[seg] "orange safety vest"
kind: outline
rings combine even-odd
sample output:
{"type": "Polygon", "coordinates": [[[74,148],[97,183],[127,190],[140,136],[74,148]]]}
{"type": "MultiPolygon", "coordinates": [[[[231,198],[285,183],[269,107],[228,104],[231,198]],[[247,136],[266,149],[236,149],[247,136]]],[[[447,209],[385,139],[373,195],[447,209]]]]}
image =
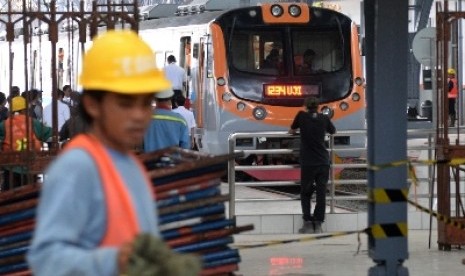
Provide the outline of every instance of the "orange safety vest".
{"type": "Polygon", "coordinates": [[[448,98],[454,98],[456,99],[458,95],[458,91],[457,82],[456,78],[449,78],[448,80],[452,82],[453,84],[453,88],[448,93],[448,98]]]}
{"type": "MultiPolygon", "coordinates": [[[[127,242],[132,241],[137,234],[141,231],[137,219],[135,208],[125,184],[121,176],[115,167],[109,155],[104,147],[96,138],[91,135],[81,134],[72,139],[66,147],[66,150],[77,148],[83,149],[90,154],[97,164],[97,168],[101,178],[102,186],[106,200],[107,220],[106,232],[99,246],[120,246],[127,242]]],[[[134,159],[141,169],[141,173],[145,176],[147,184],[152,191],[152,188],[146,172],[139,160],[133,156],[134,159]]]]}
{"type": "Polygon", "coordinates": [[[42,143],[36,136],[33,130],[33,121],[30,117],[27,125],[26,120],[26,115],[22,114],[17,114],[8,118],[4,123],[5,133],[5,137],[1,148],[5,151],[21,151],[26,150],[31,145],[33,150],[41,150],[42,143]]]}

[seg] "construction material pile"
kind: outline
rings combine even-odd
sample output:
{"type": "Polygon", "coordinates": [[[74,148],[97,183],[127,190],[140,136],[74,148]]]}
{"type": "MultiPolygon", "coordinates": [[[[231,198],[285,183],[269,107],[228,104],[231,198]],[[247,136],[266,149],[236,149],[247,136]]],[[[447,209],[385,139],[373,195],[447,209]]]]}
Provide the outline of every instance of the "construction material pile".
{"type": "MultiPolygon", "coordinates": [[[[219,156],[209,156],[197,152],[173,148],[141,155],[141,159],[149,171],[149,175],[154,185],[154,190],[158,208],[158,219],[161,231],[162,238],[176,253],[188,253],[196,255],[201,258],[202,266],[201,275],[227,275],[237,271],[240,258],[238,250],[230,248],[229,244],[233,243],[233,234],[254,229],[252,225],[237,227],[234,219],[225,217],[225,202],[229,200],[229,195],[221,194],[221,178],[226,172],[228,159],[235,157],[229,155],[219,156]]],[[[31,275],[25,260],[25,256],[32,238],[35,221],[35,215],[41,184],[36,183],[24,186],[0,193],[0,275],[31,275]]]]}
{"type": "Polygon", "coordinates": [[[252,225],[237,227],[234,219],[226,219],[225,214],[225,202],[229,200],[229,195],[222,195],[220,187],[221,177],[225,175],[227,170],[227,161],[235,156],[228,155],[220,156],[211,156],[203,155],[197,152],[182,150],[178,148],[171,148],[166,150],[145,155],[141,157],[148,170],[154,185],[158,208],[159,221],[162,237],[171,248],[180,253],[193,253],[200,256],[203,264],[201,275],[226,275],[237,270],[240,257],[237,249],[231,249],[228,245],[233,243],[233,234],[254,229],[252,225]]]}
{"type": "Polygon", "coordinates": [[[35,213],[40,189],[40,185],[36,184],[31,184],[0,193],[0,275],[31,275],[28,271],[27,265],[25,261],[25,254],[28,249],[30,241],[32,237],[35,221],[35,213]]]}

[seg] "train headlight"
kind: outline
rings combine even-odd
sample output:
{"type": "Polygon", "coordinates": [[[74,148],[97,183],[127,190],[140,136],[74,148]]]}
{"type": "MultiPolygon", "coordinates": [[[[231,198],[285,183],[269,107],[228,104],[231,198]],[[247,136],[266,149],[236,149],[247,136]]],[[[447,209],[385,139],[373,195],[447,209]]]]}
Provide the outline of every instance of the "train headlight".
{"type": "Polygon", "coordinates": [[[355,79],[355,83],[358,87],[359,86],[363,85],[363,79],[359,77],[356,77],[355,79]]]}
{"type": "Polygon", "coordinates": [[[326,106],[324,106],[321,110],[322,113],[330,118],[332,118],[334,114],[334,112],[330,107],[326,106]]]}
{"type": "Polygon", "coordinates": [[[357,93],[353,93],[352,96],[352,100],[356,102],[360,100],[360,95],[357,93]]]}
{"type": "Polygon", "coordinates": [[[223,93],[222,97],[223,101],[228,102],[232,99],[232,94],[230,92],[227,92],[223,93]]]}
{"type": "Polygon", "coordinates": [[[266,119],[264,118],[268,115],[267,114],[266,110],[262,107],[257,107],[253,109],[253,115],[256,120],[261,120],[266,119]]]}
{"type": "Polygon", "coordinates": [[[344,102],[341,102],[339,106],[341,110],[346,111],[349,107],[348,103],[344,102]]]}
{"type": "Polygon", "coordinates": [[[226,80],[222,77],[219,77],[217,80],[217,85],[220,86],[224,86],[226,84],[226,80]]]}
{"type": "Polygon", "coordinates": [[[271,8],[271,14],[276,17],[280,17],[283,13],[284,12],[283,9],[280,5],[272,5],[271,8]]]}
{"type": "Polygon", "coordinates": [[[241,102],[237,103],[237,109],[240,111],[244,111],[246,107],[245,103],[241,102]]]}
{"type": "Polygon", "coordinates": [[[290,5],[288,9],[289,14],[294,17],[297,17],[301,15],[301,8],[299,6],[295,5],[290,5]]]}

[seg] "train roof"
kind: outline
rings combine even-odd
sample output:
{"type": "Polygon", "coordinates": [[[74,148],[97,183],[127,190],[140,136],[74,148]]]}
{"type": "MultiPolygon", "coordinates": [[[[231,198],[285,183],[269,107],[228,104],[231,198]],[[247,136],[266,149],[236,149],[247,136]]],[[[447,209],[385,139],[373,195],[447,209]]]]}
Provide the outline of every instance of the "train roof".
{"type": "Polygon", "coordinates": [[[198,14],[171,17],[141,21],[139,24],[139,29],[141,30],[162,28],[169,27],[177,27],[182,26],[197,25],[206,24],[210,22],[216,18],[220,15],[228,11],[213,11],[211,12],[206,12],[198,14]]]}
{"type": "MultiPolygon", "coordinates": [[[[171,27],[175,27],[206,24],[220,17],[221,15],[226,14],[233,10],[239,9],[245,7],[234,8],[234,9],[215,11],[207,11],[200,13],[167,17],[147,20],[139,22],[139,29],[142,30],[154,29],[171,27]]],[[[325,10],[334,14],[338,14],[352,21],[347,15],[335,10],[317,7],[312,7],[312,10],[325,10]]],[[[255,7],[253,6],[247,6],[250,7],[255,7]]]]}

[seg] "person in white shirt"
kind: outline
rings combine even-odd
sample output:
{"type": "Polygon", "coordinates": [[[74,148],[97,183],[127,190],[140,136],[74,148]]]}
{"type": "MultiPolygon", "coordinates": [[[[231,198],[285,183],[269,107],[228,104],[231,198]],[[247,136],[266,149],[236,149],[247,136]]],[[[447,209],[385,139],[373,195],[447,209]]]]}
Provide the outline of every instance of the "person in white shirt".
{"type": "Polygon", "coordinates": [[[197,126],[193,112],[185,108],[185,103],[186,99],[183,95],[179,95],[174,97],[174,100],[176,104],[177,108],[172,109],[172,111],[181,115],[186,121],[189,130],[189,134],[191,142],[191,147],[193,148],[195,147],[194,134],[194,128],[197,126]]]}
{"type": "Polygon", "coordinates": [[[165,66],[164,69],[166,77],[172,84],[172,88],[174,92],[174,96],[181,95],[186,96],[184,91],[187,83],[187,75],[185,69],[181,67],[176,64],[176,59],[173,55],[169,55],[167,59],[168,65],[165,66]]]}
{"type": "MultiPolygon", "coordinates": [[[[64,92],[58,88],[57,93],[57,130],[59,131],[63,125],[70,117],[70,110],[69,106],[62,101],[64,96],[64,92]]],[[[51,127],[52,127],[52,102],[51,102],[44,108],[43,113],[43,122],[47,125],[51,127]]]]}

